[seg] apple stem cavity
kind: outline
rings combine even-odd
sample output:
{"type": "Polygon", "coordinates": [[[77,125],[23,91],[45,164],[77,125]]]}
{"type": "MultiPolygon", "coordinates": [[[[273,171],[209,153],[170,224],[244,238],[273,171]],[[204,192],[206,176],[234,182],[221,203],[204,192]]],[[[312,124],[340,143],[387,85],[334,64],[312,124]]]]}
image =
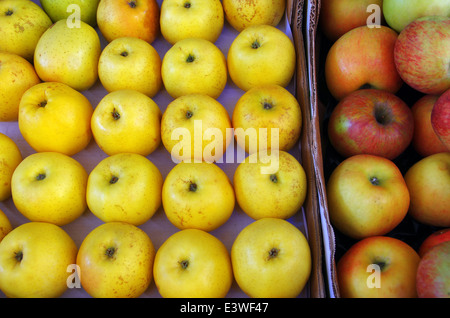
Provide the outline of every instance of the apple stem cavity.
{"type": "Polygon", "coordinates": [[[274,183],[277,183],[278,181],[278,179],[276,175],[275,174],[271,174],[270,176],[270,180],[274,183]]]}
{"type": "Polygon", "coordinates": [[[116,251],[116,248],[114,247],[110,247],[106,249],[105,254],[107,257],[112,258],[114,255],[116,251]]]}
{"type": "Polygon", "coordinates": [[[112,110],[112,115],[115,120],[121,119],[119,118],[121,117],[120,114],[116,111],[115,107],[113,111],[112,110]]]}
{"type": "Polygon", "coordinates": [[[378,178],[373,176],[374,177],[370,177],[369,180],[370,181],[372,185],[377,186],[381,183],[380,182],[378,178]]]}
{"type": "Polygon", "coordinates": [[[23,258],[23,253],[22,251],[18,251],[17,253],[16,251],[14,258],[19,262],[21,262],[23,258]]]}
{"type": "Polygon", "coordinates": [[[384,126],[388,125],[392,122],[392,118],[393,118],[391,109],[385,104],[377,104],[374,109],[374,116],[377,122],[382,125],[384,126]]]}
{"type": "Polygon", "coordinates": [[[189,261],[187,260],[182,260],[184,261],[180,261],[179,264],[181,265],[182,269],[187,269],[187,268],[189,265],[189,261]]]}
{"type": "Polygon", "coordinates": [[[269,260],[277,257],[279,253],[280,250],[277,248],[273,247],[268,253],[268,258],[269,260]]]}
{"type": "Polygon", "coordinates": [[[258,40],[256,40],[252,43],[251,47],[254,49],[256,49],[260,47],[261,45],[258,40]]]}
{"type": "Polygon", "coordinates": [[[46,178],[46,175],[43,173],[41,173],[37,175],[36,178],[37,181],[40,181],[46,178]]]}

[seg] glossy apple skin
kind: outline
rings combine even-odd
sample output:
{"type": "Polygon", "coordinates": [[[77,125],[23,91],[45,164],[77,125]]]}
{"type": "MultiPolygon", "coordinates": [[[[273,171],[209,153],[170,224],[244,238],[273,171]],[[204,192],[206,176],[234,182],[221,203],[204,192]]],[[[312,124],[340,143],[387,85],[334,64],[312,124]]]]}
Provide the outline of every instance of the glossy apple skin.
{"type": "Polygon", "coordinates": [[[355,91],[340,101],[331,114],[328,126],[328,134],[332,145],[342,156],[347,157],[359,154],[370,154],[384,157],[392,160],[399,156],[410,144],[413,136],[414,128],[414,122],[411,110],[404,101],[395,95],[385,91],[373,89],[365,89],[355,91]]]}
{"type": "Polygon", "coordinates": [[[420,261],[417,271],[416,281],[417,287],[417,293],[419,298],[450,298],[450,241],[447,241],[436,246],[426,254],[424,256],[420,261]]]}
{"type": "Polygon", "coordinates": [[[422,243],[419,248],[419,253],[420,257],[422,257],[430,250],[437,245],[444,242],[449,241],[450,241],[450,228],[446,228],[434,232],[427,237],[422,243]]]}
{"type": "Polygon", "coordinates": [[[448,72],[450,65],[450,17],[436,16],[431,17],[423,17],[415,20],[406,26],[398,36],[394,49],[394,59],[397,70],[404,82],[414,89],[425,94],[441,94],[445,91],[450,88],[450,77],[448,72]]]}
{"type": "Polygon", "coordinates": [[[436,102],[432,110],[431,115],[431,120],[432,126],[435,132],[438,136],[440,140],[444,143],[448,151],[450,151],[450,89],[442,94],[436,102]]]}
{"type": "Polygon", "coordinates": [[[382,89],[390,92],[395,93],[399,90],[403,83],[396,69],[393,53],[398,34],[390,28],[383,26],[379,28],[370,28],[366,26],[362,26],[351,30],[339,38],[332,46],[328,52],[325,62],[325,75],[327,87],[332,95],[336,100],[340,100],[347,95],[361,87],[382,89]]]}
{"type": "Polygon", "coordinates": [[[416,286],[416,272],[420,259],[420,257],[412,247],[398,239],[386,236],[374,236],[359,241],[350,247],[344,255],[339,260],[337,266],[337,271],[341,297],[344,298],[413,298],[417,297],[416,286]],[[381,270],[379,280],[380,284],[379,288],[375,287],[369,288],[368,281],[372,273],[366,268],[373,264],[378,265],[381,270]]]}
{"type": "MultiPolygon", "coordinates": [[[[327,0],[321,2],[320,10],[319,23],[321,29],[327,38],[334,41],[347,32],[357,27],[367,25],[367,20],[372,13],[367,11],[368,6],[372,4],[378,5],[382,10],[383,4],[383,0],[327,0]]],[[[379,17],[383,19],[383,14],[379,17]]]]}
{"type": "Polygon", "coordinates": [[[445,145],[440,139],[434,130],[431,121],[431,114],[434,106],[440,95],[425,95],[415,102],[411,108],[414,119],[414,132],[412,144],[417,153],[423,157],[426,157],[433,154],[447,151],[447,147],[445,145]]]}

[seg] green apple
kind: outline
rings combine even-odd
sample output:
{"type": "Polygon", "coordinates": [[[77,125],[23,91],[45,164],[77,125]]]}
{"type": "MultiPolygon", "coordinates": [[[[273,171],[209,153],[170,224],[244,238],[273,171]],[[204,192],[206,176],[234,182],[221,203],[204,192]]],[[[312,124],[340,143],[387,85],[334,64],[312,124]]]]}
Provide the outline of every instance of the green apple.
{"type": "Polygon", "coordinates": [[[34,2],[27,0],[2,0],[0,3],[0,28],[1,32],[0,43],[0,51],[4,51],[20,55],[32,63],[35,48],[41,35],[51,26],[52,22],[46,13],[34,2]]]}
{"type": "Polygon", "coordinates": [[[78,18],[82,21],[89,24],[94,27],[98,24],[96,18],[98,3],[99,5],[100,0],[40,0],[41,5],[44,10],[54,23],[62,19],[66,19],[71,17],[78,18]]]}
{"type": "Polygon", "coordinates": [[[99,36],[94,28],[81,20],[79,27],[72,27],[67,20],[60,20],[52,25],[41,37],[37,44],[34,59],[34,65],[37,73],[41,80],[48,82],[61,82],[79,91],[87,90],[94,85],[98,78],[98,63],[101,52],[101,46],[99,36]]]}
{"type": "Polygon", "coordinates": [[[383,14],[386,21],[389,26],[398,32],[399,32],[411,22],[415,19],[426,16],[439,15],[450,17],[450,5],[449,0],[383,0],[383,14]]]}

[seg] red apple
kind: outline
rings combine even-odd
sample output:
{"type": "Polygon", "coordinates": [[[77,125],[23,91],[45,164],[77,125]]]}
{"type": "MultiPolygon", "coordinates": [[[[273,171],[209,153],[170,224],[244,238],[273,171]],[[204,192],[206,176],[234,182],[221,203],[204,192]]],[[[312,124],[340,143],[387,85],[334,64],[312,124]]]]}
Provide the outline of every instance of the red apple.
{"type": "Polygon", "coordinates": [[[366,26],[362,26],[351,30],[339,38],[332,46],[328,52],[325,63],[325,76],[327,86],[331,94],[335,99],[340,100],[350,93],[362,87],[380,89],[395,93],[399,90],[403,83],[397,71],[394,60],[394,48],[398,34],[390,28],[383,26],[379,28],[370,28],[366,26]]]}
{"type": "Polygon", "coordinates": [[[382,6],[383,2],[382,0],[328,0],[321,2],[319,19],[319,23],[322,31],[327,38],[334,41],[347,32],[357,27],[366,25],[372,14],[376,14],[379,13],[380,23],[383,22],[382,6]],[[380,12],[372,12],[370,5],[377,5],[380,12]]]}
{"type": "Polygon", "coordinates": [[[392,160],[401,154],[409,145],[413,139],[414,125],[413,114],[407,104],[401,99],[392,93],[380,90],[371,89],[358,90],[343,98],[334,109],[330,117],[328,125],[328,134],[331,143],[338,153],[345,157],[349,157],[358,154],[370,154],[384,157],[392,160]]]}
{"type": "Polygon", "coordinates": [[[414,104],[411,108],[414,119],[414,132],[412,142],[412,144],[417,153],[423,157],[426,157],[433,154],[447,151],[447,148],[439,138],[433,128],[431,121],[431,115],[434,104],[438,99],[440,95],[425,95],[417,101],[414,104]]]}
{"type": "Polygon", "coordinates": [[[436,102],[432,110],[431,115],[431,121],[433,128],[435,132],[438,136],[441,141],[446,145],[447,150],[450,150],[450,89],[442,94],[436,102]]]}
{"type": "Polygon", "coordinates": [[[424,158],[413,164],[406,172],[404,176],[410,195],[410,202],[409,213],[414,219],[423,224],[445,228],[450,226],[450,152],[442,152],[424,158]]]}
{"type": "Polygon", "coordinates": [[[344,234],[352,238],[357,239],[378,235],[384,235],[391,231],[403,220],[407,213],[410,199],[408,190],[401,172],[397,166],[390,160],[383,157],[370,155],[355,155],[344,160],[334,169],[327,183],[327,196],[330,219],[334,227],[344,234]]]}
{"type": "Polygon", "coordinates": [[[418,266],[416,280],[418,298],[450,298],[450,240],[437,245],[422,257],[418,266]]]}
{"type": "Polygon", "coordinates": [[[443,16],[426,16],[415,20],[406,26],[400,33],[396,42],[394,50],[394,59],[398,72],[405,83],[420,92],[427,94],[441,94],[445,91],[450,88],[450,18],[443,16]]]}
{"type": "Polygon", "coordinates": [[[442,229],[432,233],[423,241],[419,248],[419,256],[422,257],[430,250],[435,246],[441,243],[448,241],[450,241],[450,228],[445,228],[447,229],[442,229]]]}
{"type": "Polygon", "coordinates": [[[373,236],[359,241],[350,247],[337,263],[337,271],[340,294],[344,298],[410,298],[417,297],[416,286],[416,273],[420,258],[413,248],[399,239],[383,236],[373,236]]]}

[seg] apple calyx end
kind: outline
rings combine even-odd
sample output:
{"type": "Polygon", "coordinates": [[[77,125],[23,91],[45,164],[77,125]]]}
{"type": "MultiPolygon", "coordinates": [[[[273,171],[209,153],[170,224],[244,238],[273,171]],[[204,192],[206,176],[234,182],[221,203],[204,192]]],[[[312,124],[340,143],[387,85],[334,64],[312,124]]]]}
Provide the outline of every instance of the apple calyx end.
{"type": "Polygon", "coordinates": [[[260,47],[261,45],[259,41],[258,40],[254,40],[256,41],[252,42],[251,47],[254,49],[256,49],[260,47]]]}
{"type": "Polygon", "coordinates": [[[375,186],[376,186],[380,185],[380,181],[377,177],[373,176],[369,178],[370,183],[375,186]]]}
{"type": "Polygon", "coordinates": [[[128,52],[126,51],[124,51],[120,53],[121,56],[126,57],[128,56],[128,52]]]}
{"type": "Polygon", "coordinates": [[[188,1],[186,1],[183,6],[184,8],[189,9],[191,7],[191,3],[188,1]]]}
{"type": "Polygon", "coordinates": [[[40,107],[45,107],[47,104],[47,100],[46,102],[45,100],[41,102],[37,105],[40,107]]]}
{"type": "Polygon", "coordinates": [[[194,62],[195,58],[192,54],[189,54],[187,58],[186,57],[186,62],[189,63],[190,63],[194,62]]]}
{"type": "Polygon", "coordinates": [[[39,181],[44,180],[46,177],[45,173],[40,173],[36,176],[36,180],[39,181]]]}
{"type": "Polygon", "coordinates": [[[198,184],[194,183],[191,182],[189,186],[189,191],[192,192],[196,192],[197,190],[197,185],[198,184]]]}
{"type": "Polygon", "coordinates": [[[119,114],[115,108],[114,108],[112,112],[111,113],[114,119],[115,120],[116,120],[120,119],[121,115],[120,117],[120,112],[119,114]]]}
{"type": "Polygon", "coordinates": [[[112,176],[109,182],[110,184],[114,184],[120,179],[116,176],[112,176]]]}
{"type": "Polygon", "coordinates": [[[270,179],[273,183],[277,183],[278,182],[278,178],[277,178],[276,174],[272,174],[270,175],[270,179]]]}
{"type": "Polygon", "coordinates": [[[21,251],[17,251],[19,252],[15,252],[14,258],[18,261],[16,262],[21,262],[23,258],[23,252],[21,251]]]}
{"type": "Polygon", "coordinates": [[[182,269],[187,269],[189,265],[189,261],[187,260],[183,260],[179,262],[180,265],[182,269]]]}
{"type": "Polygon", "coordinates": [[[116,251],[116,248],[114,247],[110,247],[105,250],[105,254],[108,258],[112,258],[114,255],[116,251]]]}
{"type": "Polygon", "coordinates": [[[12,9],[8,9],[5,13],[6,16],[10,16],[14,13],[12,9]]]}
{"type": "Polygon", "coordinates": [[[193,112],[188,110],[186,113],[186,115],[185,115],[187,119],[188,119],[192,118],[193,114],[193,112]]]}
{"type": "Polygon", "coordinates": [[[278,256],[280,249],[273,247],[268,253],[268,260],[275,258],[278,256]]]}
{"type": "Polygon", "coordinates": [[[136,0],[130,0],[132,1],[128,2],[128,4],[131,8],[135,8],[137,5],[136,4],[136,0]]]}

